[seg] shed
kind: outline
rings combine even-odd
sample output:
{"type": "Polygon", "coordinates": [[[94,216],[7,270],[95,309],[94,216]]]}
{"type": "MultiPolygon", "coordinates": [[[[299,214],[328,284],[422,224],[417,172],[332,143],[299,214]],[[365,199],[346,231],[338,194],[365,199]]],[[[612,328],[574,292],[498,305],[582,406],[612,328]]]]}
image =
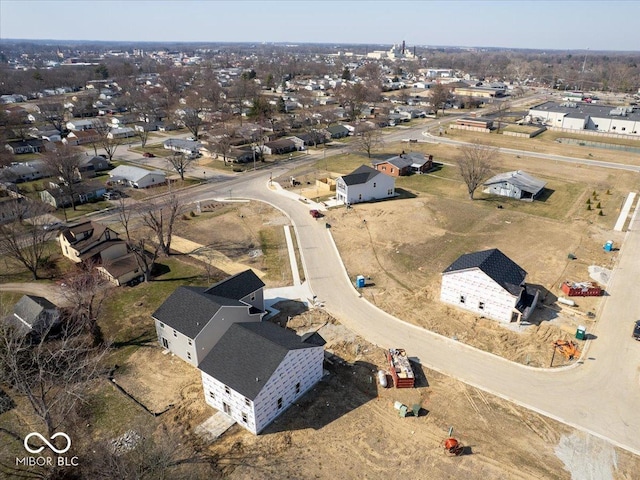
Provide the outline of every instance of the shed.
{"type": "Polygon", "coordinates": [[[532,201],[541,193],[547,183],[538,179],[522,171],[518,170],[499,174],[487,180],[483,185],[487,187],[483,192],[497,195],[504,196],[527,201],[532,201]]]}

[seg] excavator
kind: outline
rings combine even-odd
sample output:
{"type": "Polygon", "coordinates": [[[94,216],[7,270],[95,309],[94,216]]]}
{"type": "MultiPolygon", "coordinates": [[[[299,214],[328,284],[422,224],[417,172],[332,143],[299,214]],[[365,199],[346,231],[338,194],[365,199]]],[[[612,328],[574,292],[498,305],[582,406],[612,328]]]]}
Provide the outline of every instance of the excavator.
{"type": "Polygon", "coordinates": [[[571,360],[575,358],[580,356],[580,351],[575,343],[571,341],[561,340],[556,340],[553,344],[555,350],[561,353],[566,359],[571,360]]]}

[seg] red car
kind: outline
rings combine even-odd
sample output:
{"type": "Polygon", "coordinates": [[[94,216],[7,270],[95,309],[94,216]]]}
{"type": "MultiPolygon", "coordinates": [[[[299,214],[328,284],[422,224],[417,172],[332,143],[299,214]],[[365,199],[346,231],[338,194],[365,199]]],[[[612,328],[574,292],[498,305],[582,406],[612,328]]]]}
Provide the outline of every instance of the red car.
{"type": "Polygon", "coordinates": [[[150,158],[156,157],[155,156],[153,153],[149,152],[145,152],[144,151],[143,156],[143,157],[150,158]]]}
{"type": "Polygon", "coordinates": [[[314,218],[321,218],[322,216],[321,212],[315,209],[311,210],[310,211],[310,215],[314,218]]]}

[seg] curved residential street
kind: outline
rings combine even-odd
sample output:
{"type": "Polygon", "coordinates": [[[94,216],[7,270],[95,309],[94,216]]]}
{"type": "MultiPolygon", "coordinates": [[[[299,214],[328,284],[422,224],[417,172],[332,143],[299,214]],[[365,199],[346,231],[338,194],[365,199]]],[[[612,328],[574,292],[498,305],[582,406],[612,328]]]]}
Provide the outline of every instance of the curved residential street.
{"type": "MultiPolygon", "coordinates": [[[[309,206],[296,199],[267,188],[269,172],[257,174],[233,185],[233,196],[250,198],[271,203],[288,214],[294,223],[307,279],[313,291],[326,310],[359,335],[382,347],[401,347],[425,366],[456,378],[464,382],[606,440],[640,456],[640,345],[631,338],[632,324],[640,310],[640,296],[632,293],[640,279],[640,260],[636,253],[640,248],[640,221],[635,215],[619,255],[619,261],[607,289],[610,296],[604,298],[599,321],[593,333],[597,338],[589,342],[582,360],[572,367],[550,370],[536,369],[511,362],[396,319],[359,297],[346,273],[338,252],[324,223],[314,220],[308,213],[309,206]]],[[[198,195],[192,192],[191,200],[211,198],[211,189],[198,195]]],[[[273,170],[274,177],[284,172],[284,168],[273,170]]]]}

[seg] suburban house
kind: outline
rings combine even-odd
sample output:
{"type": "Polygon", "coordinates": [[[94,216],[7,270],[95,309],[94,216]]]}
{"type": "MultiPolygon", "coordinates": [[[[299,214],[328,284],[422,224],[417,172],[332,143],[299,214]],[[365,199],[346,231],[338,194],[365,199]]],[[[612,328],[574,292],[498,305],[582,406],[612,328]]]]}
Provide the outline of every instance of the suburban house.
{"type": "Polygon", "coordinates": [[[497,195],[528,201],[533,201],[544,189],[546,182],[535,178],[524,172],[519,170],[498,174],[486,181],[483,185],[487,187],[483,192],[497,195]]]}
{"type": "Polygon", "coordinates": [[[394,177],[408,175],[412,173],[424,173],[430,170],[433,166],[433,156],[429,154],[427,158],[423,153],[414,152],[404,153],[386,160],[372,163],[374,168],[378,171],[394,177]]]}
{"type": "Polygon", "coordinates": [[[164,149],[170,150],[187,154],[197,154],[202,146],[200,142],[188,140],[178,139],[171,138],[173,139],[168,139],[163,142],[164,149]]]}
{"type": "Polygon", "coordinates": [[[13,314],[4,319],[26,334],[32,332],[37,334],[41,333],[56,323],[59,318],[59,311],[56,305],[43,297],[32,295],[23,295],[15,305],[13,310],[13,314]]]}
{"type": "Polygon", "coordinates": [[[395,196],[395,178],[380,172],[366,165],[362,165],[351,173],[340,177],[336,181],[336,199],[340,202],[347,204],[351,204],[375,200],[390,198],[395,196]]]}
{"type": "Polygon", "coordinates": [[[45,163],[39,160],[31,162],[19,163],[3,168],[0,172],[0,180],[12,183],[20,183],[39,179],[48,176],[49,172],[45,163]]]}
{"type": "Polygon", "coordinates": [[[129,127],[119,127],[117,128],[112,128],[107,135],[107,138],[112,139],[123,139],[136,136],[136,131],[129,127]]]}
{"type": "Polygon", "coordinates": [[[152,315],[154,319],[160,345],[194,366],[199,365],[232,324],[240,322],[260,322],[265,311],[263,289],[265,285],[255,273],[249,269],[208,287],[178,287],[152,315]]]}
{"type": "Polygon", "coordinates": [[[498,249],[492,249],[484,251],[464,254],[443,271],[440,297],[441,301],[482,316],[506,323],[528,319],[537,304],[539,292],[528,288],[525,283],[526,272],[498,249]]]}
{"type": "Polygon", "coordinates": [[[0,189],[0,225],[14,221],[24,213],[24,210],[28,208],[26,200],[22,195],[6,190],[0,189]]]}
{"type": "Polygon", "coordinates": [[[270,322],[232,324],[200,364],[205,399],[208,404],[230,416],[246,429],[257,434],[318,382],[323,375],[324,343],[319,335],[302,337],[270,322]]]}
{"type": "Polygon", "coordinates": [[[63,255],[76,263],[92,260],[103,263],[107,260],[118,258],[128,254],[127,250],[126,243],[118,237],[117,233],[104,225],[96,222],[86,221],[81,223],[70,226],[62,230],[59,235],[59,241],[63,255]]]}
{"type": "Polygon", "coordinates": [[[94,120],[90,119],[75,119],[66,123],[66,127],[68,130],[75,131],[81,131],[86,130],[93,129],[94,125],[94,120]]]}
{"type": "MultiPolygon", "coordinates": [[[[105,185],[99,181],[88,181],[74,184],[74,204],[79,205],[95,201],[101,200],[103,196],[107,191],[105,185]]],[[[68,207],[72,205],[71,197],[66,190],[52,183],[49,187],[44,190],[39,192],[40,199],[44,202],[50,204],[55,208],[68,207]]]]}
{"type": "Polygon", "coordinates": [[[164,172],[156,170],[152,171],[138,167],[126,165],[119,165],[119,166],[110,171],[110,182],[122,184],[136,188],[144,188],[161,185],[167,181],[164,172]]]}
{"type": "Polygon", "coordinates": [[[273,155],[290,153],[298,150],[296,144],[293,140],[289,139],[279,139],[270,142],[266,142],[263,146],[256,146],[255,148],[256,150],[268,155],[273,155]]]}
{"type": "Polygon", "coordinates": [[[122,286],[134,281],[140,281],[144,280],[144,276],[138,264],[135,253],[126,253],[128,254],[115,258],[109,258],[104,260],[102,264],[96,267],[99,274],[115,286],[122,286]]]}
{"type": "Polygon", "coordinates": [[[14,154],[39,153],[43,151],[44,147],[44,141],[41,139],[30,139],[26,140],[11,141],[5,144],[5,148],[14,154]]]}
{"type": "Polygon", "coordinates": [[[72,146],[83,145],[89,144],[96,143],[101,139],[97,131],[91,128],[86,130],[71,131],[64,140],[61,140],[65,143],[72,146]]]}
{"type": "Polygon", "coordinates": [[[80,164],[79,169],[81,176],[85,177],[85,174],[91,172],[98,172],[108,170],[111,166],[107,159],[101,156],[90,156],[92,157],[87,157],[81,160],[80,164]]]}
{"type": "Polygon", "coordinates": [[[332,139],[336,139],[343,138],[349,136],[350,132],[349,129],[342,125],[333,125],[326,128],[326,130],[332,139]]]}

